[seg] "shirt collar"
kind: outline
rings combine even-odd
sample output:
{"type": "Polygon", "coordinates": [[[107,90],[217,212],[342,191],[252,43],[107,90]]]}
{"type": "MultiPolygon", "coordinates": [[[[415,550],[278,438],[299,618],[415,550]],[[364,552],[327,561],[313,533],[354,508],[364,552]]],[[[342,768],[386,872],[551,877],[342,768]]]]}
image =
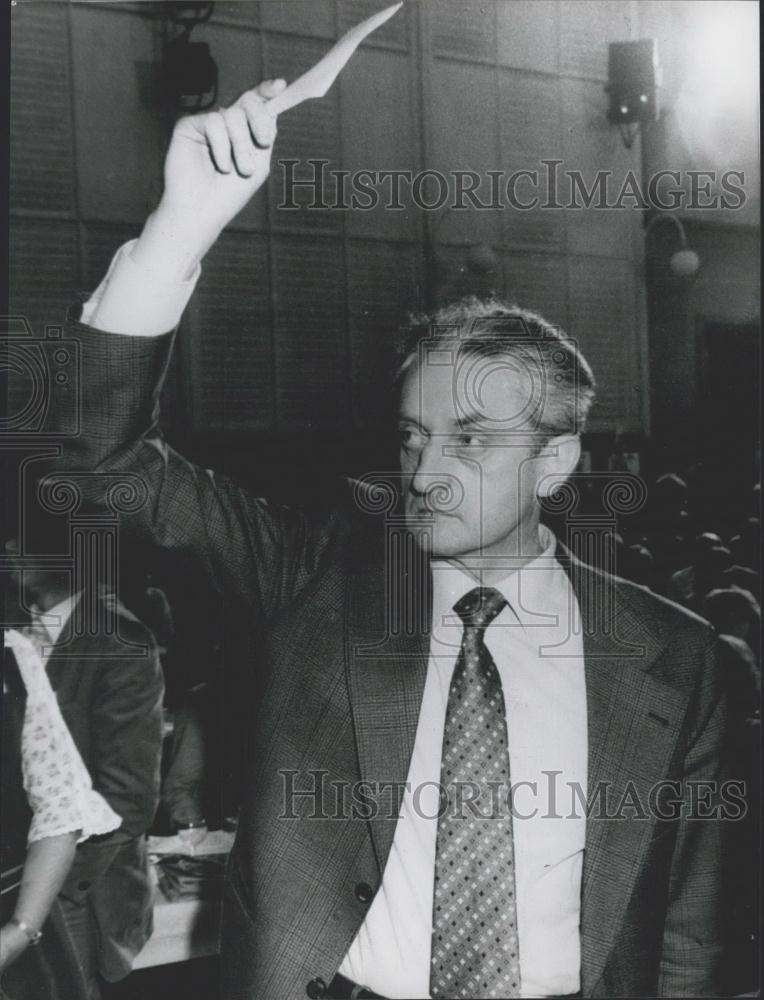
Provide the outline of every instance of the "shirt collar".
{"type": "MultiPolygon", "coordinates": [[[[566,574],[556,557],[557,538],[547,526],[539,525],[539,543],[542,549],[541,554],[520,568],[509,573],[493,586],[503,594],[511,610],[502,612],[498,619],[519,622],[524,629],[558,625],[561,615],[568,615],[570,608],[570,585],[566,574]]],[[[444,560],[433,560],[433,627],[436,631],[447,620],[453,625],[453,606],[460,598],[480,584],[471,574],[457,564],[444,560]]]]}
{"type": "Polygon", "coordinates": [[[32,615],[45,629],[52,645],[55,644],[58,640],[71,615],[73,610],[81,595],[81,591],[67,597],[56,605],[43,612],[35,604],[29,609],[32,615]]]}

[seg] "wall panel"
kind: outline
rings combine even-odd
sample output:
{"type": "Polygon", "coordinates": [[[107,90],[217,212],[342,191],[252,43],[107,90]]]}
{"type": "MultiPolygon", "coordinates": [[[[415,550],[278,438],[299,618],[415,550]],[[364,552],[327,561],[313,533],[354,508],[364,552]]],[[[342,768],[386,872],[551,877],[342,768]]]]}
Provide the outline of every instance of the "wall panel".
{"type": "Polygon", "coordinates": [[[261,9],[261,26],[267,31],[275,31],[305,36],[314,36],[322,38],[333,39],[335,34],[335,14],[333,0],[290,0],[290,3],[272,2],[253,4],[261,9]]]}
{"type": "Polygon", "coordinates": [[[272,244],[275,315],[274,330],[277,367],[277,425],[287,429],[342,425],[349,419],[349,363],[345,308],[345,279],[342,241],[318,238],[277,236],[272,244]]]}
{"type": "Polygon", "coordinates": [[[42,3],[16,5],[11,8],[10,172],[10,203],[14,211],[28,211],[73,216],[75,209],[74,141],[71,110],[71,84],[67,32],[67,10],[62,4],[42,3]]]}
{"type": "MultiPolygon", "coordinates": [[[[340,168],[340,126],[338,88],[333,87],[324,99],[308,101],[292,110],[279,121],[279,132],[274,151],[274,178],[279,179],[278,160],[290,159],[299,161],[295,175],[298,180],[315,180],[318,188],[296,186],[285,204],[300,206],[293,210],[279,209],[280,199],[270,199],[270,221],[274,228],[286,230],[301,228],[336,231],[342,228],[342,213],[330,208],[336,201],[336,186],[331,171],[340,168]],[[312,159],[328,161],[325,168],[314,168],[307,162],[312,159]],[[314,203],[320,207],[311,208],[314,203]]],[[[326,52],[326,45],[313,39],[268,33],[265,37],[265,72],[267,76],[294,80],[317,61],[326,52]]]]}
{"type": "Polygon", "coordinates": [[[123,11],[78,4],[71,7],[72,53],[79,212],[84,219],[141,222],[156,203],[161,192],[162,157],[168,125],[162,121],[156,98],[156,65],[159,53],[159,22],[157,18],[142,17],[123,11]]]}
{"type": "Polygon", "coordinates": [[[372,426],[383,427],[390,417],[390,380],[397,332],[409,312],[416,310],[419,273],[416,247],[354,239],[349,242],[347,259],[352,377],[352,406],[354,423],[361,427],[372,426]]]}
{"type": "Polygon", "coordinates": [[[192,385],[197,387],[192,399],[193,423],[197,431],[256,431],[271,428],[274,418],[274,394],[273,327],[270,309],[270,288],[267,239],[261,236],[230,232],[224,234],[205,260],[202,276],[185,321],[182,333],[181,355],[192,385]]]}
{"type": "Polygon", "coordinates": [[[546,207],[549,172],[555,168],[546,166],[543,161],[561,160],[563,142],[561,134],[560,83],[557,78],[530,77],[518,72],[501,72],[499,78],[500,91],[499,106],[502,168],[508,176],[527,170],[530,174],[521,175],[511,186],[513,205],[507,193],[503,232],[505,245],[554,252],[562,249],[565,237],[565,214],[560,210],[546,207]]]}
{"type": "Polygon", "coordinates": [[[498,59],[501,65],[533,71],[535,73],[558,73],[559,24],[558,5],[556,0],[513,0],[512,3],[496,3],[498,54],[498,59]]]}
{"type": "Polygon", "coordinates": [[[431,17],[433,48],[436,55],[466,59],[473,62],[496,62],[496,4],[483,2],[479,0],[461,0],[455,3],[450,0],[436,0],[427,5],[431,17]]]}
{"type": "MultiPolygon", "coordinates": [[[[438,218],[437,236],[441,242],[458,241],[496,243],[500,238],[502,219],[500,210],[472,207],[468,199],[455,198],[454,171],[473,171],[480,178],[487,178],[489,171],[499,169],[498,114],[497,90],[494,70],[486,66],[439,59],[433,62],[431,69],[431,109],[427,115],[431,141],[431,162],[426,165],[437,169],[448,181],[448,202],[434,213],[438,218]],[[467,207],[448,207],[461,202],[467,207]]],[[[427,204],[434,204],[438,193],[437,188],[427,188],[427,204]]],[[[484,194],[480,200],[484,204],[488,197],[484,194]]]]}
{"type": "Polygon", "coordinates": [[[522,252],[524,253],[506,253],[503,258],[505,277],[506,296],[509,300],[529,309],[540,313],[549,321],[565,329],[568,325],[568,298],[566,261],[564,255],[557,255],[522,252]]]}
{"type": "Polygon", "coordinates": [[[11,315],[24,315],[36,335],[42,336],[47,325],[60,325],[64,322],[67,310],[76,297],[80,282],[78,258],[77,225],[73,221],[11,218],[9,229],[10,268],[9,273],[9,305],[11,315]]]}
{"type": "Polygon", "coordinates": [[[569,312],[568,331],[578,342],[593,369],[597,383],[597,399],[592,411],[590,429],[636,431],[640,429],[641,407],[645,404],[639,355],[639,345],[634,333],[636,293],[633,273],[628,262],[589,258],[570,258],[568,262],[569,276],[569,312]]]}
{"type": "Polygon", "coordinates": [[[626,41],[635,37],[636,19],[634,5],[626,0],[616,3],[604,3],[599,0],[560,0],[560,71],[563,76],[584,77],[605,81],[608,73],[608,43],[612,41],[626,41]]]}
{"type": "MultiPolygon", "coordinates": [[[[395,52],[368,50],[363,53],[364,58],[350,64],[341,78],[343,168],[354,175],[360,171],[415,170],[418,156],[410,106],[413,81],[408,58],[395,52]],[[369,115],[369,101],[373,103],[374,113],[369,115]]],[[[393,239],[406,239],[415,236],[419,221],[407,196],[401,200],[402,210],[390,207],[394,199],[391,179],[380,184],[372,184],[380,199],[374,205],[371,195],[359,196],[358,204],[370,206],[368,210],[350,210],[345,216],[348,233],[352,235],[378,235],[393,239]]]]}
{"type": "Polygon", "coordinates": [[[595,194],[589,208],[579,195],[571,196],[572,182],[561,184],[559,197],[562,204],[575,206],[564,212],[569,251],[572,256],[583,255],[630,258],[633,252],[632,240],[634,228],[641,224],[641,215],[636,199],[621,198],[621,191],[630,170],[637,179],[640,175],[639,163],[632,150],[625,149],[617,129],[610,128],[605,119],[605,102],[600,84],[579,80],[570,80],[565,83],[562,102],[562,119],[565,123],[563,153],[565,172],[576,171],[581,175],[587,191],[595,194]]]}

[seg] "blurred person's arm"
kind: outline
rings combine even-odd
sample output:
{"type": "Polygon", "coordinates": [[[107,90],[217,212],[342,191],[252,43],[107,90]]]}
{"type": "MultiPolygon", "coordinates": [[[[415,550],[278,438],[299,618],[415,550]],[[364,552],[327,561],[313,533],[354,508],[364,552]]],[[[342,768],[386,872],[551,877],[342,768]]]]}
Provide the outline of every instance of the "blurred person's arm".
{"type": "Polygon", "coordinates": [[[164,683],[156,644],[148,630],[132,618],[119,617],[119,625],[122,638],[138,647],[145,646],[145,654],[138,652],[131,658],[104,655],[90,710],[90,771],[94,787],[122,819],[122,826],[110,836],[118,841],[133,838],[146,832],[152,822],[158,801],[162,736],[162,707],[164,683]]]}
{"type": "Polygon", "coordinates": [[[132,657],[117,657],[109,647],[104,649],[90,708],[89,727],[89,769],[93,787],[121,819],[119,828],[104,836],[95,837],[81,843],[62,894],[76,902],[87,896],[91,888],[111,864],[121,846],[144,835],[153,821],[159,797],[162,732],[162,705],[164,686],[157,648],[150,633],[132,617],[121,616],[118,620],[120,637],[135,648],[145,647],[145,654],[138,652],[132,657]]]}
{"type": "Polygon", "coordinates": [[[65,881],[73,862],[79,831],[73,831],[56,836],[43,838],[29,844],[23,870],[18,899],[12,920],[7,922],[0,930],[0,972],[22,954],[31,943],[30,936],[41,929],[59,892],[65,881]],[[28,929],[23,929],[21,923],[28,929]]]}
{"type": "Polygon", "coordinates": [[[206,818],[206,794],[210,763],[215,756],[211,751],[210,741],[216,738],[212,731],[212,714],[209,703],[215,696],[209,684],[203,684],[187,692],[175,713],[169,764],[162,786],[162,799],[171,825],[176,827],[179,823],[206,818]]]}

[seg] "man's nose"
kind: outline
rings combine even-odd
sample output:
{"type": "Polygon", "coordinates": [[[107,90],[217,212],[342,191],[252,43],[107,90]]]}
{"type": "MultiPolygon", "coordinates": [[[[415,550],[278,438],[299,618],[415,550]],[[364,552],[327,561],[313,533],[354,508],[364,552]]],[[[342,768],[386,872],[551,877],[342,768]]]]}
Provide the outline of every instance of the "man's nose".
{"type": "Polygon", "coordinates": [[[436,438],[431,438],[419,452],[415,469],[410,484],[411,491],[419,496],[423,496],[438,486],[442,486],[448,479],[445,467],[447,463],[444,453],[442,441],[436,438]]]}

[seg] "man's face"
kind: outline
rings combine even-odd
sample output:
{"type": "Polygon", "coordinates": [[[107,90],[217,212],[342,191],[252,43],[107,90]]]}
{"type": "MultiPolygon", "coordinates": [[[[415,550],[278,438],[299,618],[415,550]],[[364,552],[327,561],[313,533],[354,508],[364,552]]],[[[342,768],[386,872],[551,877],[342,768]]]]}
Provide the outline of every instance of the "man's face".
{"type": "Polygon", "coordinates": [[[538,414],[538,387],[504,359],[474,357],[453,361],[456,352],[444,351],[417,359],[406,374],[401,389],[399,420],[403,498],[409,526],[431,517],[433,556],[458,559],[466,563],[481,556],[498,557],[496,568],[501,569],[501,557],[507,557],[506,570],[511,568],[510,558],[527,558],[538,554],[539,482],[556,470],[554,441],[537,456],[535,447],[543,440],[532,434],[533,416],[538,414]]]}

